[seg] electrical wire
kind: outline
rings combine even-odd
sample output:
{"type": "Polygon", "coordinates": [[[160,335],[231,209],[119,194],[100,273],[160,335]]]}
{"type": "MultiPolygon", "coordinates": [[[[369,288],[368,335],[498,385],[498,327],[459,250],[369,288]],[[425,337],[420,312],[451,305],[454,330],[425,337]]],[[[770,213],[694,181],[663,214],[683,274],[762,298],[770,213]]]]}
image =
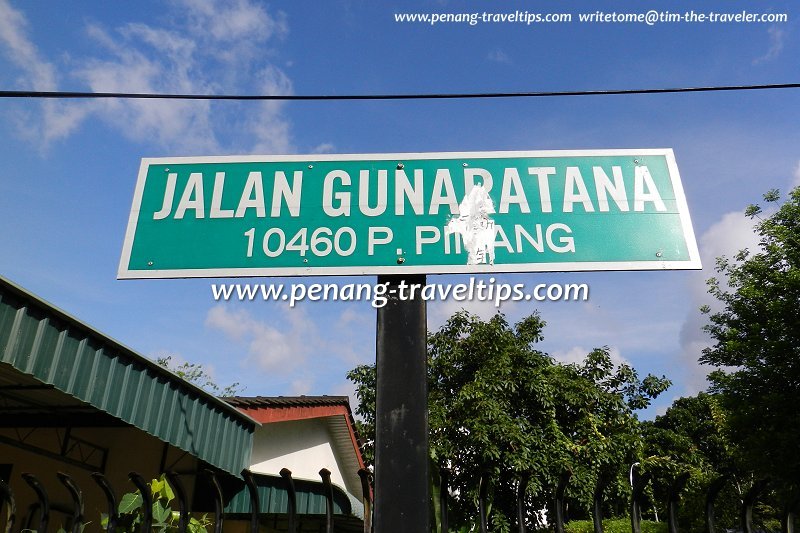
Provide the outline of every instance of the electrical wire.
{"type": "Polygon", "coordinates": [[[246,101],[302,101],[411,100],[474,99],[509,98],[554,97],[630,95],[740,91],[787,89],[800,89],[800,83],[777,84],[667,88],[551,91],[519,92],[461,93],[384,94],[348,95],[236,95],[141,93],[113,92],[37,91],[0,90],[0,98],[52,99],[154,99],[177,100],[223,100],[246,101]]]}

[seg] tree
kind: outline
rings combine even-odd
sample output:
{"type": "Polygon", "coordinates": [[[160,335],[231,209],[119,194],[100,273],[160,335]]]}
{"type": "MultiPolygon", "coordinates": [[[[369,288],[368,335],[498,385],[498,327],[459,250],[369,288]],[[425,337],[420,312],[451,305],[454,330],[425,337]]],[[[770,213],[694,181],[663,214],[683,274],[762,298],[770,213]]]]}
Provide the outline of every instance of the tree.
{"type": "Polygon", "coordinates": [[[356,395],[358,399],[358,403],[355,409],[355,413],[358,417],[355,421],[357,431],[362,440],[362,456],[366,465],[374,465],[374,450],[377,382],[375,365],[360,365],[347,373],[346,377],[356,385],[356,395]]]}
{"type": "MultiPolygon", "coordinates": [[[[629,365],[614,366],[607,348],[593,350],[582,364],[562,365],[534,347],[541,340],[545,322],[535,313],[511,327],[501,313],[486,321],[462,311],[452,316],[439,331],[428,335],[428,364],[430,451],[433,467],[450,466],[453,495],[451,523],[467,524],[474,515],[479,479],[486,475],[491,481],[493,530],[507,531],[516,506],[515,487],[521,475],[530,475],[529,495],[530,509],[544,509],[561,473],[568,468],[574,473],[569,496],[587,509],[599,471],[607,471],[613,481],[608,495],[625,511],[628,467],[640,450],[638,423],[632,410],[642,408],[669,385],[668,379],[648,376],[641,381],[629,365]]],[[[374,439],[375,366],[359,366],[347,375],[356,383],[359,402],[356,412],[365,420],[360,430],[367,440],[374,439]]]]}
{"type": "Polygon", "coordinates": [[[169,370],[184,380],[197,386],[216,396],[225,397],[234,396],[241,393],[244,389],[238,382],[222,387],[218,385],[214,382],[212,377],[204,368],[201,364],[185,362],[179,364],[172,361],[172,356],[169,355],[155,359],[157,364],[169,370]]]}
{"type": "Polygon", "coordinates": [[[644,458],[641,463],[642,470],[653,475],[652,489],[649,493],[652,508],[665,517],[664,505],[670,485],[678,475],[688,472],[690,477],[682,494],[681,516],[680,520],[683,530],[700,531],[704,529],[705,495],[711,483],[722,475],[731,475],[731,480],[716,502],[716,516],[719,524],[733,526],[738,523],[739,506],[744,492],[752,480],[743,480],[741,474],[736,472],[733,451],[736,447],[725,435],[727,415],[719,396],[701,392],[697,396],[676,399],[666,413],[642,424],[642,431],[645,444],[644,458]]]}
{"type": "MultiPolygon", "coordinates": [[[[757,205],[750,206],[745,214],[758,220],[754,228],[760,237],[759,248],[755,253],[743,249],[732,261],[723,257],[717,260],[717,271],[725,277],[726,284],[713,277],[709,282],[709,292],[723,304],[723,310],[713,313],[707,306],[703,310],[710,317],[705,329],[716,343],[703,351],[700,361],[718,367],[709,377],[712,392],[720,393],[729,412],[728,427],[739,448],[743,462],[756,472],[789,481],[800,479],[800,375],[800,188],[795,188],[773,214],[762,219],[763,210],[757,205]]],[[[778,204],[779,196],[776,190],[763,195],[766,202],[778,204]]]]}

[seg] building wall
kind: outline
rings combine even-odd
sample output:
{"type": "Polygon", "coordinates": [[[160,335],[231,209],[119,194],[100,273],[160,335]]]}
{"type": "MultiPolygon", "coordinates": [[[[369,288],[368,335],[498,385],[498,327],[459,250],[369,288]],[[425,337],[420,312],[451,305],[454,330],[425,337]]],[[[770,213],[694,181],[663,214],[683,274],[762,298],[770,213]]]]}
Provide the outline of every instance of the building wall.
{"type": "MultiPolygon", "coordinates": [[[[68,490],[57,479],[56,472],[64,472],[71,476],[81,490],[84,501],[84,520],[92,523],[91,529],[97,531],[101,513],[108,512],[105,496],[90,475],[93,469],[79,467],[54,457],[27,450],[19,446],[0,442],[0,464],[11,465],[10,485],[16,498],[18,527],[27,516],[29,507],[37,501],[35,493],[22,478],[20,474],[26,472],[35,475],[47,491],[51,504],[72,506],[68,490]]],[[[107,462],[104,474],[114,490],[118,501],[126,492],[133,492],[137,489],[128,479],[128,472],[136,471],[147,481],[159,477],[164,445],[161,441],[135,428],[74,428],[70,431],[72,436],[108,450],[107,462]]],[[[0,429],[0,436],[14,441],[23,436],[27,444],[46,449],[54,455],[61,453],[60,446],[65,432],[65,428],[39,428],[31,433],[31,428],[0,429]]],[[[196,467],[196,460],[191,456],[171,447],[167,454],[167,468],[179,473],[193,471],[196,467]]],[[[51,512],[50,530],[56,530],[65,517],[61,512],[51,512]]],[[[183,475],[181,479],[190,501],[194,484],[193,477],[183,475]]],[[[32,525],[35,529],[38,522],[37,514],[32,525]]],[[[88,459],[96,465],[95,456],[88,459]]],[[[0,527],[4,522],[4,516],[0,521],[0,527]]]]}
{"type": "Polygon", "coordinates": [[[332,438],[324,418],[268,423],[255,430],[250,470],[256,473],[278,475],[282,468],[289,468],[294,478],[306,479],[316,481],[320,480],[319,471],[323,468],[330,470],[332,482],[353,494],[359,494],[360,487],[348,487],[341,472],[340,461],[332,444],[332,438]]]}

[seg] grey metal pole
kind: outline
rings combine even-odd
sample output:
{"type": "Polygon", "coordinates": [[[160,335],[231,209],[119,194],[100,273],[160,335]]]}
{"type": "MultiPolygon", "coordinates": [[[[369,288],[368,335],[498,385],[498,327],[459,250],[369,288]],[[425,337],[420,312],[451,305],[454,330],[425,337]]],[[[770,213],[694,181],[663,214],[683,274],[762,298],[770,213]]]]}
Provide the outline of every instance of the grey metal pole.
{"type": "Polygon", "coordinates": [[[388,303],[377,311],[377,376],[374,523],[376,533],[421,533],[429,531],[428,426],[427,399],[427,341],[426,306],[417,289],[417,298],[411,298],[411,285],[424,286],[427,278],[423,275],[403,276],[378,276],[378,283],[388,283],[388,303]]]}

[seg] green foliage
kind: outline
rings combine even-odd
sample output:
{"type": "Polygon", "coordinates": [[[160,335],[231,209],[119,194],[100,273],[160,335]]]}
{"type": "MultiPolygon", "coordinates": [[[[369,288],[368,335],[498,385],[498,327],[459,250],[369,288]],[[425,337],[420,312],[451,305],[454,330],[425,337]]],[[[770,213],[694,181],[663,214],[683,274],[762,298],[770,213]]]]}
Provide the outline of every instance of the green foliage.
{"type": "MultiPolygon", "coordinates": [[[[641,463],[642,470],[652,474],[653,480],[647,494],[651,500],[644,510],[653,509],[665,516],[664,502],[672,481],[682,473],[688,472],[690,477],[681,495],[680,521],[682,528],[691,531],[701,531],[704,527],[704,503],[708,486],[721,475],[732,472],[735,466],[733,453],[734,445],[725,434],[727,414],[718,396],[700,392],[697,396],[677,399],[664,415],[659,416],[652,422],[642,422],[642,429],[645,442],[645,457],[641,463]]],[[[729,490],[723,492],[718,499],[715,510],[719,525],[736,525],[741,495],[729,490]]],[[[741,485],[742,480],[740,475],[733,477],[733,484],[741,485]]]]}
{"type": "MultiPolygon", "coordinates": [[[[629,519],[611,519],[603,521],[604,533],[630,533],[631,529],[631,524],[629,519]]],[[[594,533],[593,521],[589,520],[580,520],[578,521],[571,521],[565,524],[565,533],[594,533]]],[[[640,524],[642,533],[667,533],[667,524],[664,522],[657,522],[646,520],[642,520],[640,524]]]]}
{"type": "Polygon", "coordinates": [[[172,361],[172,356],[165,356],[156,359],[156,363],[174,373],[184,380],[197,386],[217,396],[225,397],[236,396],[245,390],[238,382],[222,387],[216,384],[208,373],[201,364],[185,362],[179,364],[172,361]]]}
{"type": "MultiPolygon", "coordinates": [[[[704,327],[716,344],[704,350],[700,361],[718,367],[709,377],[712,392],[720,393],[729,414],[727,428],[731,435],[737,435],[739,458],[744,466],[759,474],[789,481],[800,478],[800,456],[797,452],[797,444],[800,440],[800,345],[800,188],[796,188],[772,215],[761,219],[762,210],[756,206],[748,209],[747,214],[760,220],[755,226],[760,239],[758,251],[741,251],[734,259],[719,258],[716,269],[725,280],[709,279],[709,292],[724,305],[722,311],[711,313],[707,308],[709,323],[704,327]]],[[[764,196],[766,202],[776,202],[779,197],[776,191],[771,191],[764,196]]]]}
{"type": "Polygon", "coordinates": [[[356,394],[359,401],[354,413],[361,419],[356,419],[356,428],[362,440],[362,455],[366,465],[374,465],[374,446],[376,402],[377,377],[375,365],[360,365],[346,374],[347,379],[356,384],[356,394]]]}
{"type": "MultiPolygon", "coordinates": [[[[522,474],[530,474],[529,497],[530,507],[537,510],[549,504],[551,490],[565,468],[574,472],[569,495],[581,507],[588,508],[599,472],[607,472],[612,481],[607,493],[615,511],[625,512],[629,491],[627,479],[628,466],[637,458],[642,443],[633,410],[645,407],[670,385],[667,379],[648,376],[641,381],[632,367],[613,365],[608,348],[594,349],[581,364],[562,365],[534,347],[541,340],[545,322],[535,313],[511,327],[500,313],[486,322],[465,312],[458,312],[428,338],[428,368],[430,451],[432,463],[450,466],[453,493],[450,520],[454,527],[468,525],[475,515],[478,481],[483,474],[491,478],[492,530],[508,531],[515,515],[517,478],[522,474]]],[[[356,383],[359,402],[356,412],[365,420],[360,433],[369,440],[374,439],[375,401],[375,366],[360,366],[347,375],[356,383]]]]}
{"type": "MultiPolygon", "coordinates": [[[[159,479],[153,479],[150,484],[153,503],[152,508],[152,531],[160,533],[178,533],[179,513],[171,508],[171,503],[175,496],[173,491],[163,474],[159,479]]],[[[143,499],[141,493],[137,491],[123,495],[118,506],[119,521],[116,529],[117,533],[130,533],[139,532],[143,519],[143,499]]],[[[206,533],[207,529],[212,523],[205,514],[198,518],[190,517],[188,527],[189,533],[206,533]]],[[[108,516],[103,514],[101,518],[101,525],[105,529],[108,523],[108,516]]]]}

